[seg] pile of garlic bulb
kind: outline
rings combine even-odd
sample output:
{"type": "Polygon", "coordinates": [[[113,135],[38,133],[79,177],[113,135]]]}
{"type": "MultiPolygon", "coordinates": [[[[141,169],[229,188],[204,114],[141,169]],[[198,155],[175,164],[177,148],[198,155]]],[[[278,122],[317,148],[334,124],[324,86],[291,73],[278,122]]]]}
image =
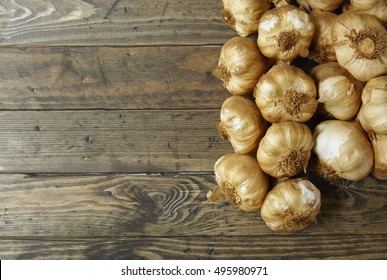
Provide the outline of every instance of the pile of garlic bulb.
{"type": "Polygon", "coordinates": [[[301,0],[223,0],[222,18],[238,33],[222,47],[217,67],[212,72],[220,80],[231,95],[223,103],[217,125],[220,135],[232,144],[233,152],[219,157],[214,166],[216,181],[219,187],[215,192],[208,192],[208,198],[213,202],[223,196],[230,203],[246,212],[260,211],[262,218],[268,227],[277,232],[292,232],[300,230],[315,222],[321,207],[321,196],[318,186],[311,182],[316,175],[328,184],[339,178],[354,181],[362,180],[371,174],[378,179],[387,181],[387,33],[384,25],[386,21],[386,1],[333,0],[329,1],[301,0]]]}

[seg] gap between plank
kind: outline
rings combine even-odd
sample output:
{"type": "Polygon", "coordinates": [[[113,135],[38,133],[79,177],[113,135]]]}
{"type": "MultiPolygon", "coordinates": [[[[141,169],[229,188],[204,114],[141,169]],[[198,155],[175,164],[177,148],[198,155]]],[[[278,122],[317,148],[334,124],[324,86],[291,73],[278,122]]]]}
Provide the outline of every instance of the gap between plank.
{"type": "Polygon", "coordinates": [[[19,44],[11,45],[0,45],[0,49],[14,48],[19,49],[44,49],[51,48],[49,49],[60,48],[118,48],[116,49],[125,48],[146,48],[169,47],[173,48],[176,47],[222,47],[226,41],[221,43],[213,43],[191,44],[160,44],[128,45],[123,44],[121,45],[111,45],[107,44],[101,45],[75,45],[77,44],[71,45],[26,45],[22,44],[18,45],[19,44]]]}

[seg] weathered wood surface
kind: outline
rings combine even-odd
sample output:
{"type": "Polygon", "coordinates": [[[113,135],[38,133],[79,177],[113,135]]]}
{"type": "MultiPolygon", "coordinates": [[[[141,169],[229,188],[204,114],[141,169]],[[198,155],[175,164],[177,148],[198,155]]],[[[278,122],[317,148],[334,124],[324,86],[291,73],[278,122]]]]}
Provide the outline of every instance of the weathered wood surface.
{"type": "Polygon", "coordinates": [[[132,45],[160,45],[183,44],[188,45],[221,44],[228,38],[236,33],[227,26],[220,17],[221,1],[215,0],[176,1],[162,0],[145,1],[141,0],[92,0],[51,0],[47,1],[41,0],[26,0],[22,1],[11,0],[0,2],[1,6],[0,15],[0,45],[6,46],[21,45],[82,46],[99,45],[103,46],[132,45]]]}
{"type": "Polygon", "coordinates": [[[364,234],[362,235],[339,235],[311,236],[271,235],[255,237],[249,236],[240,236],[205,237],[201,236],[191,237],[173,237],[169,238],[157,237],[118,238],[114,237],[109,238],[45,240],[11,239],[0,239],[0,250],[0,259],[128,259],[132,260],[141,259],[171,259],[188,260],[259,259],[281,260],[285,259],[368,259],[387,259],[386,247],[387,239],[386,234],[364,234]]]}
{"type": "Polygon", "coordinates": [[[220,82],[211,75],[219,56],[221,45],[236,34],[220,19],[221,0],[174,1],[118,0],[44,0],[0,1],[0,259],[383,259],[387,258],[386,183],[370,177],[358,183],[339,182],[340,188],[315,182],[322,192],[322,209],[317,223],[296,234],[275,234],[264,224],[258,213],[244,213],[223,201],[206,203],[206,192],[217,188],[212,171],[214,163],[219,156],[232,151],[230,144],[220,138],[214,123],[218,118],[220,105],[229,95],[220,82]]]}
{"type": "Polygon", "coordinates": [[[192,171],[208,171],[213,170],[213,165],[217,158],[226,152],[231,150],[231,145],[220,137],[215,124],[219,114],[219,110],[164,110],[104,111],[91,110],[87,111],[6,111],[0,112],[0,173],[73,173],[96,172],[169,172],[192,171]]]}
{"type": "Polygon", "coordinates": [[[225,98],[231,95],[224,89],[221,81],[212,76],[211,71],[216,66],[220,51],[220,47],[189,47],[176,46],[172,47],[93,48],[2,48],[0,54],[0,110],[39,109],[49,110],[80,109],[165,109],[220,108],[225,98]]]}
{"type": "MultiPolygon", "coordinates": [[[[209,190],[215,191],[216,186],[213,174],[192,176],[194,175],[181,175],[147,176],[111,175],[107,176],[40,176],[0,175],[0,236],[12,238],[29,237],[81,238],[109,236],[153,237],[194,236],[250,236],[257,237],[274,235],[265,224],[258,213],[245,213],[222,201],[215,203],[207,203],[206,194],[209,190]]],[[[309,235],[384,234],[387,220],[387,190],[382,182],[371,177],[364,181],[335,187],[319,185],[322,191],[322,210],[317,222],[294,236],[309,235]]]]}

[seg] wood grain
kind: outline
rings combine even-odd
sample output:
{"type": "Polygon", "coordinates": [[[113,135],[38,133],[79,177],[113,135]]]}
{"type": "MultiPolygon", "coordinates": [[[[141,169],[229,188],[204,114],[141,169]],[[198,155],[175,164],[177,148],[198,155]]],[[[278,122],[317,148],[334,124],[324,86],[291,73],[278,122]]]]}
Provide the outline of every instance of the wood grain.
{"type": "MultiPolygon", "coordinates": [[[[275,234],[265,225],[258,213],[244,213],[222,200],[210,204],[206,198],[207,191],[216,189],[213,166],[218,157],[233,150],[228,142],[220,138],[214,122],[218,119],[220,107],[229,94],[210,72],[216,64],[223,44],[237,34],[224,23],[219,14],[222,2],[218,0],[108,0],[9,0],[0,2],[0,259],[387,259],[387,194],[386,183],[371,177],[357,183],[340,180],[332,186],[310,175],[310,179],[321,189],[323,207],[316,223],[295,234],[275,234]]],[[[306,60],[295,60],[304,66],[306,60]]]]}
{"type": "Polygon", "coordinates": [[[32,240],[4,239],[0,240],[0,258],[4,260],[9,259],[84,259],[88,260],[107,259],[117,259],[134,260],[138,259],[195,260],[228,260],[241,259],[256,260],[313,259],[349,259],[353,260],[364,259],[387,259],[387,236],[378,234],[371,235],[364,234],[362,235],[289,236],[278,235],[274,236],[246,237],[235,237],[231,236],[223,237],[179,237],[165,238],[161,237],[151,238],[147,237],[129,238],[103,238],[64,240],[32,240]]]}
{"type": "Polygon", "coordinates": [[[217,64],[220,52],[220,47],[185,47],[177,46],[171,47],[111,48],[107,47],[93,48],[3,48],[0,53],[0,109],[7,110],[40,109],[48,110],[91,109],[156,109],[219,108],[225,99],[230,95],[224,88],[221,81],[212,76],[211,71],[217,64]]]}
{"type": "MultiPolygon", "coordinates": [[[[256,238],[279,235],[272,232],[264,223],[258,213],[245,213],[222,201],[215,203],[208,203],[206,197],[207,191],[216,189],[214,175],[179,175],[171,176],[132,176],[128,175],[90,176],[40,176],[0,175],[0,236],[10,238],[32,237],[37,238],[49,237],[58,239],[77,238],[130,236],[134,237],[213,236],[240,236],[242,241],[246,235],[256,238]]],[[[384,183],[370,177],[365,181],[334,187],[318,185],[322,192],[322,207],[317,224],[313,224],[299,233],[280,236],[319,236],[355,234],[378,234],[385,235],[387,219],[386,207],[387,203],[386,189],[384,183]]]]}
{"type": "Polygon", "coordinates": [[[123,111],[91,111],[6,111],[0,112],[1,123],[0,132],[0,173],[74,173],[97,172],[165,172],[198,171],[212,171],[214,163],[218,157],[231,150],[231,145],[226,141],[221,139],[214,123],[218,118],[219,110],[199,110],[149,111],[145,110],[123,111]]]}
{"type": "Polygon", "coordinates": [[[176,1],[160,0],[127,0],[115,1],[95,0],[91,1],[79,0],[68,0],[64,1],[54,0],[45,1],[41,0],[30,0],[20,1],[10,0],[1,2],[2,7],[0,21],[0,45],[6,46],[23,45],[65,46],[70,45],[86,46],[95,45],[101,46],[134,45],[159,45],[184,44],[197,45],[222,43],[236,33],[227,26],[220,17],[221,1],[215,0],[176,1]]]}

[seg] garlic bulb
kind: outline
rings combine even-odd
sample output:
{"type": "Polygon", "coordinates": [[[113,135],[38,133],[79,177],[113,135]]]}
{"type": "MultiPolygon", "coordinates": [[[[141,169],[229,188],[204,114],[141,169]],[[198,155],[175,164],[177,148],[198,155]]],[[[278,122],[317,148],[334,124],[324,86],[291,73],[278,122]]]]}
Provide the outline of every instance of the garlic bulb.
{"type": "Polygon", "coordinates": [[[220,114],[220,121],[217,123],[219,131],[222,137],[227,140],[232,144],[235,153],[246,154],[257,150],[259,142],[265,133],[267,126],[258,109],[254,102],[241,96],[231,96],[225,100],[222,106],[220,114]]]}
{"type": "Polygon", "coordinates": [[[295,179],[293,180],[283,181],[277,184],[267,195],[261,209],[261,215],[266,224],[274,231],[279,232],[294,232],[304,228],[316,220],[318,213],[319,215],[321,204],[321,195],[319,189],[306,179],[295,179]]]}
{"type": "Polygon", "coordinates": [[[254,41],[248,38],[240,37],[234,37],[225,43],[221,50],[220,56],[217,68],[213,72],[214,76],[223,81],[224,85],[231,94],[238,95],[245,95],[252,92],[261,75],[265,72],[268,66],[268,59],[262,55],[254,41]]]}
{"type": "Polygon", "coordinates": [[[373,138],[371,138],[371,142],[374,153],[374,166],[371,173],[376,178],[382,180],[387,180],[387,135],[379,135],[375,134],[373,138]]]}
{"type": "Polygon", "coordinates": [[[376,178],[382,180],[387,180],[387,135],[376,134],[372,129],[367,121],[364,117],[363,110],[364,112],[364,104],[360,109],[357,115],[357,121],[358,121],[370,140],[373,151],[374,157],[374,165],[371,174],[376,178]]]}
{"type": "MultiPolygon", "coordinates": [[[[219,158],[215,164],[214,168],[216,181],[227,201],[238,207],[242,210],[247,212],[260,211],[264,198],[265,198],[269,188],[269,177],[261,169],[256,159],[250,155],[243,155],[230,153],[219,158]]],[[[209,196],[211,200],[217,200],[217,196],[216,193],[209,196]]]]}
{"type": "Polygon", "coordinates": [[[306,12],[292,5],[285,5],[268,11],[261,17],[258,29],[258,38],[257,40],[258,46],[262,53],[267,57],[283,61],[290,61],[298,56],[307,57],[309,52],[309,48],[314,32],[314,25],[309,16],[306,12]]]}
{"type": "Polygon", "coordinates": [[[343,1],[345,0],[331,0],[327,1],[315,0],[297,0],[298,3],[302,6],[309,11],[312,9],[317,9],[325,11],[334,11],[338,8],[339,8],[343,1]]]}
{"type": "Polygon", "coordinates": [[[318,96],[319,96],[318,101],[322,106],[322,110],[328,115],[340,120],[349,120],[356,116],[361,104],[361,97],[363,88],[363,84],[352,76],[347,70],[343,68],[336,62],[330,62],[332,63],[320,64],[312,69],[311,76],[316,80],[318,96]]]}
{"type": "Polygon", "coordinates": [[[309,58],[321,64],[322,63],[337,61],[332,39],[332,26],[337,17],[337,15],[327,11],[314,10],[309,14],[315,26],[315,31],[310,48],[309,58]]]}
{"type": "Polygon", "coordinates": [[[223,0],[223,9],[221,13],[222,18],[227,22],[230,27],[237,31],[239,35],[244,37],[252,34],[257,33],[257,30],[260,17],[268,10],[270,9],[270,0],[223,0]]]}
{"type": "Polygon", "coordinates": [[[370,140],[373,136],[374,132],[371,128],[369,124],[364,117],[364,108],[363,104],[360,108],[358,114],[357,112],[356,120],[360,125],[370,140]]]}
{"type": "Polygon", "coordinates": [[[273,123],[276,122],[291,121],[304,122],[310,119],[315,112],[317,107],[316,92],[316,88],[313,79],[300,69],[293,66],[282,63],[274,66],[264,75],[260,79],[255,88],[254,93],[255,101],[263,116],[266,120],[273,123]]]}
{"type": "Polygon", "coordinates": [[[387,20],[387,1],[385,0],[366,0],[368,1],[360,0],[350,0],[350,4],[345,6],[344,10],[347,11],[347,10],[356,12],[361,13],[373,15],[380,19],[381,21],[386,22],[387,20]]]}
{"type": "Polygon", "coordinates": [[[313,134],[314,140],[314,145],[313,150],[317,157],[318,162],[317,167],[317,172],[328,180],[333,180],[339,177],[349,180],[356,181],[362,180],[371,172],[373,165],[373,153],[371,145],[366,135],[361,128],[358,122],[353,122],[337,120],[328,120],[317,125],[313,134]]]}
{"type": "Polygon", "coordinates": [[[257,154],[257,159],[263,171],[273,177],[278,178],[290,177],[295,175],[302,171],[306,172],[306,168],[310,157],[313,146],[313,140],[311,132],[307,125],[295,122],[283,122],[281,123],[274,123],[268,129],[265,135],[260,142],[257,154]]]}
{"type": "Polygon", "coordinates": [[[332,29],[332,37],[338,63],[345,68],[357,79],[364,82],[376,77],[387,73],[387,33],[383,25],[375,16],[364,14],[358,14],[354,12],[345,12],[337,17],[332,29]]]}
{"type": "Polygon", "coordinates": [[[382,76],[370,80],[366,84],[363,90],[362,97],[363,107],[363,111],[364,117],[372,130],[376,133],[379,134],[387,135],[387,76],[382,76]]]}
{"type": "Polygon", "coordinates": [[[289,5],[292,1],[293,0],[272,0],[269,2],[274,3],[272,4],[276,7],[280,7],[285,5],[289,5]]]}

